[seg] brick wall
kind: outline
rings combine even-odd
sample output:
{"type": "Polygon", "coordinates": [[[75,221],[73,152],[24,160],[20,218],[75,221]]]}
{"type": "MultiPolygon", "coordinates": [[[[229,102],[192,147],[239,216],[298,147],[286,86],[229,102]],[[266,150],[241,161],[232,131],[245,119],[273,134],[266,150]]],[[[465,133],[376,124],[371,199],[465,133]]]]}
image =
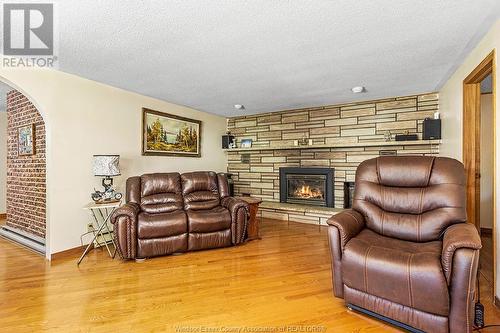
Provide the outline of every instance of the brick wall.
{"type": "Polygon", "coordinates": [[[24,95],[17,91],[12,91],[7,94],[7,120],[8,124],[7,149],[7,225],[35,235],[45,238],[46,204],[46,170],[45,141],[45,126],[41,115],[35,107],[24,95]],[[29,156],[19,156],[18,151],[18,128],[27,125],[35,124],[36,139],[35,144],[35,155],[29,156]]]}
{"type": "Polygon", "coordinates": [[[354,181],[355,170],[361,161],[381,155],[381,151],[395,151],[399,155],[409,154],[414,155],[437,155],[440,148],[436,145],[425,144],[413,146],[403,144],[391,147],[381,146],[363,147],[364,142],[383,142],[385,133],[389,131],[393,134],[406,132],[415,133],[421,138],[423,118],[430,117],[438,110],[438,93],[433,93],[362,102],[285,111],[248,116],[229,118],[228,129],[236,138],[238,143],[245,138],[252,138],[254,147],[263,148],[258,150],[228,152],[228,172],[233,173],[236,194],[248,193],[269,201],[279,201],[279,167],[335,167],[335,208],[343,208],[343,187],[345,181],[354,181]],[[341,148],[294,149],[278,150],[272,148],[283,146],[293,146],[295,140],[306,137],[312,139],[314,145],[359,144],[355,147],[341,148]]]}

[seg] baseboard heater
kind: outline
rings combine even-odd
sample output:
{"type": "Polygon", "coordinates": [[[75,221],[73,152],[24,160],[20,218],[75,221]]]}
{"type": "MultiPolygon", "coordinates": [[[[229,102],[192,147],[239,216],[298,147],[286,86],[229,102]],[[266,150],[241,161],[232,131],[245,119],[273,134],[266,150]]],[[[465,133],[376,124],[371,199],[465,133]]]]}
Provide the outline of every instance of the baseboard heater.
{"type": "Polygon", "coordinates": [[[351,304],[347,304],[347,307],[352,310],[366,314],[375,318],[383,321],[412,333],[426,333],[423,331],[415,328],[408,325],[392,319],[371,311],[355,305],[351,304]]]}
{"type": "Polygon", "coordinates": [[[0,229],[0,236],[15,242],[32,250],[41,254],[45,255],[45,239],[28,233],[12,227],[6,226],[2,226],[0,229]]]}

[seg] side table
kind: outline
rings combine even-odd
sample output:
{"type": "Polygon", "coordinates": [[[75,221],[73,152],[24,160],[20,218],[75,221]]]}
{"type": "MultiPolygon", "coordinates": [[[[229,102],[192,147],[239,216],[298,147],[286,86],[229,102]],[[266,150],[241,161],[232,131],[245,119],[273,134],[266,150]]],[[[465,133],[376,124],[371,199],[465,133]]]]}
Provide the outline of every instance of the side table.
{"type": "Polygon", "coordinates": [[[77,265],[79,265],[83,259],[88,253],[92,244],[102,246],[98,238],[103,242],[110,256],[110,257],[114,258],[117,251],[117,247],[115,243],[114,236],[109,227],[108,222],[111,216],[116,209],[122,204],[119,200],[118,202],[114,202],[102,204],[90,203],[83,207],[84,210],[90,211],[95,223],[96,228],[93,229],[93,230],[82,235],[82,237],[87,234],[92,233],[94,236],[92,240],[85,249],[82,255],[78,260],[77,265]],[[114,247],[113,255],[107,243],[112,243],[114,247]],[[110,240],[106,239],[106,235],[111,238],[110,240]]]}
{"type": "Polygon", "coordinates": [[[249,241],[262,238],[259,235],[259,228],[260,220],[257,220],[257,216],[258,208],[263,199],[247,196],[240,196],[236,199],[241,199],[249,204],[249,221],[247,231],[248,238],[246,239],[249,241]]]}

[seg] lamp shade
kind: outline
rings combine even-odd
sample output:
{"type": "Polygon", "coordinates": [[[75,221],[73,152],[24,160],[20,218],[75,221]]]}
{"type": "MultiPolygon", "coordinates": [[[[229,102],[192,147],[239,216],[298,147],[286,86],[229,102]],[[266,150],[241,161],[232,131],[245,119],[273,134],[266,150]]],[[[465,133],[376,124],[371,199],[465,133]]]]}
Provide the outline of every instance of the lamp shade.
{"type": "Polygon", "coordinates": [[[119,161],[120,155],[93,155],[93,172],[95,176],[116,176],[120,175],[119,161]]]}

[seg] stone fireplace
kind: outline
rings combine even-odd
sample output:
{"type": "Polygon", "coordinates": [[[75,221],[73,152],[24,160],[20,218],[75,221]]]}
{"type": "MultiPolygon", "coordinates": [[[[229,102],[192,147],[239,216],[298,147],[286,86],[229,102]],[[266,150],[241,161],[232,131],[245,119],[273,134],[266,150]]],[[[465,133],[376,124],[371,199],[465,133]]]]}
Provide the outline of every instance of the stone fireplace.
{"type": "Polygon", "coordinates": [[[334,168],[298,167],[282,167],[279,169],[280,189],[280,202],[329,207],[334,207],[334,195],[333,191],[334,175],[334,168]]]}
{"type": "Polygon", "coordinates": [[[356,169],[362,161],[389,153],[400,156],[412,155],[439,156],[440,140],[393,141],[385,141],[387,135],[403,134],[408,132],[422,138],[422,123],[425,118],[432,117],[439,108],[439,97],[436,92],[416,95],[396,97],[338,105],[330,105],[251,115],[245,115],[229,118],[228,129],[236,139],[238,148],[227,150],[228,162],[227,172],[233,174],[235,195],[249,195],[263,199],[258,212],[265,218],[326,225],[327,219],[340,210],[351,205],[356,169]],[[308,173],[309,170],[320,170],[323,168],[334,171],[333,180],[323,181],[324,177],[313,184],[303,184],[303,181],[314,179],[316,175],[308,173]],[[303,169],[307,175],[296,173],[289,178],[291,185],[296,188],[290,193],[282,168],[303,169]],[[241,148],[239,144],[244,139],[252,139],[252,148],[241,148]],[[306,138],[313,141],[310,145],[298,145],[297,141],[306,138]],[[317,195],[316,187],[320,187],[327,195],[317,195]],[[328,190],[322,186],[331,186],[328,190]]]}

